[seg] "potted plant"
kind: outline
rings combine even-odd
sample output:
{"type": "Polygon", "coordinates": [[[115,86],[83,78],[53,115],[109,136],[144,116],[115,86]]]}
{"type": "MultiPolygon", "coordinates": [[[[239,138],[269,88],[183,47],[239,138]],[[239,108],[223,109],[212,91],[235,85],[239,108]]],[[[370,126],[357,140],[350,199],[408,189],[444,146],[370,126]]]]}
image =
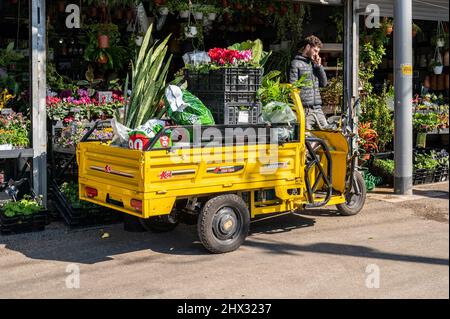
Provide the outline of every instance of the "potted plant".
{"type": "Polygon", "coordinates": [[[386,20],[385,27],[385,35],[387,36],[392,34],[393,30],[393,24],[391,20],[389,19],[390,20],[386,20]]]}
{"type": "Polygon", "coordinates": [[[194,5],[193,8],[193,15],[195,20],[199,21],[203,19],[203,15],[204,15],[203,11],[205,6],[201,5],[194,5]]]}
{"type": "Polygon", "coordinates": [[[202,11],[209,21],[214,21],[217,17],[218,12],[219,14],[219,9],[213,5],[203,5],[201,9],[202,11]]]}
{"type": "Polygon", "coordinates": [[[185,19],[189,18],[190,12],[189,0],[169,0],[167,3],[168,9],[169,7],[170,12],[179,12],[179,14],[180,18],[185,19]]]}
{"type": "Polygon", "coordinates": [[[441,61],[438,60],[438,61],[433,62],[432,66],[433,68],[434,74],[438,75],[442,74],[443,69],[443,65],[441,61]]]}
{"type": "Polygon", "coordinates": [[[158,13],[162,16],[167,16],[169,12],[169,8],[166,6],[159,6],[158,9],[158,13]]]}
{"type": "Polygon", "coordinates": [[[415,38],[417,34],[418,33],[422,32],[421,28],[416,24],[414,22],[412,25],[412,37],[415,38]]]}
{"type": "Polygon", "coordinates": [[[96,24],[90,26],[88,33],[88,37],[89,41],[84,53],[84,59],[89,62],[94,62],[103,65],[108,69],[121,68],[126,58],[127,54],[125,49],[119,45],[120,37],[117,25],[111,24],[101,24],[95,25],[96,24]],[[107,37],[103,36],[107,35],[107,37]]]}
{"type": "Polygon", "coordinates": [[[33,231],[44,230],[47,223],[47,213],[44,209],[41,197],[33,197],[26,194],[22,199],[17,201],[13,200],[2,204],[0,208],[0,231],[3,233],[19,233],[33,231]]]}

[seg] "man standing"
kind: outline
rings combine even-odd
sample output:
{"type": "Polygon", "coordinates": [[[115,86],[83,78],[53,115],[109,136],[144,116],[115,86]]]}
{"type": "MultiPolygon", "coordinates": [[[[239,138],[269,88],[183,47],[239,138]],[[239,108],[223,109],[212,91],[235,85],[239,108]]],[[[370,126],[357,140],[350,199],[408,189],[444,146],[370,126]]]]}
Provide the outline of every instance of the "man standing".
{"type": "Polygon", "coordinates": [[[291,64],[289,78],[289,82],[292,83],[296,82],[299,78],[305,74],[307,74],[306,80],[310,80],[312,85],[309,87],[303,87],[300,91],[300,97],[305,110],[306,122],[306,130],[312,130],[316,124],[321,129],[326,129],[330,127],[322,110],[322,101],[319,88],[327,86],[327,77],[323,67],[321,64],[321,58],[319,54],[322,44],[321,40],[317,37],[312,35],[305,38],[301,44],[299,52],[300,54],[295,57],[291,64]]]}

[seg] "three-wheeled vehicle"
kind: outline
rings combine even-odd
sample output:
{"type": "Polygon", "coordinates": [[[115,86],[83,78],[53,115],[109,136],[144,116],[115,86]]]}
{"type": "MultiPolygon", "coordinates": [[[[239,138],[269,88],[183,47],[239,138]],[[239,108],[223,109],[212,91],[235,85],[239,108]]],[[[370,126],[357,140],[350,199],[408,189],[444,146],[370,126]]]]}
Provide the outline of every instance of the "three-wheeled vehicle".
{"type": "Polygon", "coordinates": [[[265,214],[273,214],[324,206],[336,205],[341,215],[355,215],[363,209],[366,193],[363,177],[355,168],[355,156],[351,149],[351,136],[344,136],[341,130],[305,132],[305,114],[298,92],[293,92],[292,98],[298,122],[289,129],[294,131],[290,138],[281,141],[268,138],[271,132],[286,128],[286,125],[223,125],[195,127],[166,127],[159,132],[146,150],[135,150],[113,146],[101,141],[88,141],[89,135],[100,123],[91,129],[77,146],[77,160],[79,167],[79,198],[135,216],[146,229],[160,232],[173,230],[179,222],[196,223],[199,238],[206,249],[213,253],[223,253],[235,250],[244,242],[252,219],[265,214]],[[224,132],[222,140],[211,139],[212,132],[224,132]],[[197,130],[200,138],[186,138],[185,133],[195,133],[197,130]],[[169,137],[172,143],[162,143],[169,137]],[[231,129],[233,134],[226,134],[231,129]]]}

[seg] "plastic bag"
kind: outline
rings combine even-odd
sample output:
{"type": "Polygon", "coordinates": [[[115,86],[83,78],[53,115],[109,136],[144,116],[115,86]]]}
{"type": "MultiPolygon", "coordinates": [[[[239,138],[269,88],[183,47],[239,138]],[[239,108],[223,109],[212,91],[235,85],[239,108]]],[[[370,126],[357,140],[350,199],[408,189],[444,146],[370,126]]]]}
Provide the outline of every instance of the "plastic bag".
{"type": "MultiPolygon", "coordinates": [[[[270,123],[283,124],[283,123],[287,124],[297,121],[297,117],[288,104],[274,101],[269,103],[263,107],[262,113],[262,117],[265,123],[270,123]]],[[[280,127],[276,129],[277,136],[279,141],[284,141],[290,139],[293,135],[294,131],[294,127],[280,127]]]]}
{"type": "Polygon", "coordinates": [[[192,51],[194,52],[189,52],[183,55],[183,60],[185,64],[185,65],[189,65],[196,66],[204,64],[208,64],[212,61],[211,60],[207,52],[203,51],[192,51]]]}
{"type": "MultiPolygon", "coordinates": [[[[128,133],[129,137],[128,145],[130,149],[143,150],[147,150],[151,143],[158,133],[160,131],[164,128],[166,124],[164,121],[156,119],[150,119],[149,121],[133,130],[128,133]]],[[[168,148],[171,144],[170,136],[165,135],[160,137],[158,141],[155,144],[155,148],[168,148]]]]}
{"type": "Polygon", "coordinates": [[[265,122],[270,123],[288,123],[297,121],[297,117],[288,104],[274,101],[269,103],[263,107],[262,113],[262,117],[265,122]]]}
{"type": "Polygon", "coordinates": [[[169,85],[165,93],[165,97],[167,108],[167,115],[178,125],[215,125],[214,119],[209,109],[196,97],[187,90],[182,90],[179,86],[169,85]]]}
{"type": "Polygon", "coordinates": [[[129,128],[116,121],[117,120],[113,118],[111,121],[111,125],[113,129],[113,133],[114,133],[112,141],[112,145],[116,145],[120,146],[125,147],[128,145],[129,135],[127,134],[131,131],[130,130],[129,128]]]}

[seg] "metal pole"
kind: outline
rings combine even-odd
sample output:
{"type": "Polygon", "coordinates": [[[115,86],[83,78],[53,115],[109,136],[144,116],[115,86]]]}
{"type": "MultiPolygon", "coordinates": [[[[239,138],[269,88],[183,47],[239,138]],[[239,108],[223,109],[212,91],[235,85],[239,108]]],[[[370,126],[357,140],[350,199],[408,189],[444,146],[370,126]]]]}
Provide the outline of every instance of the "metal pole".
{"type": "Polygon", "coordinates": [[[394,159],[395,163],[394,186],[395,193],[407,195],[412,194],[412,131],[412,37],[412,0],[394,0],[394,72],[395,76],[394,85],[395,90],[394,139],[394,159]]]}
{"type": "MultiPolygon", "coordinates": [[[[358,77],[359,63],[359,17],[358,13],[359,7],[359,0],[346,0],[344,3],[344,97],[342,113],[346,120],[345,122],[344,133],[357,133],[357,110],[352,109],[359,95],[359,81],[358,77]]],[[[353,154],[357,149],[357,145],[356,138],[352,138],[351,145],[350,145],[352,149],[350,153],[353,154]]]]}
{"type": "Polygon", "coordinates": [[[30,75],[32,126],[33,164],[32,170],[33,188],[36,194],[43,196],[43,202],[46,207],[47,201],[47,140],[46,117],[46,25],[45,0],[30,0],[30,16],[31,20],[30,29],[30,75]]]}

